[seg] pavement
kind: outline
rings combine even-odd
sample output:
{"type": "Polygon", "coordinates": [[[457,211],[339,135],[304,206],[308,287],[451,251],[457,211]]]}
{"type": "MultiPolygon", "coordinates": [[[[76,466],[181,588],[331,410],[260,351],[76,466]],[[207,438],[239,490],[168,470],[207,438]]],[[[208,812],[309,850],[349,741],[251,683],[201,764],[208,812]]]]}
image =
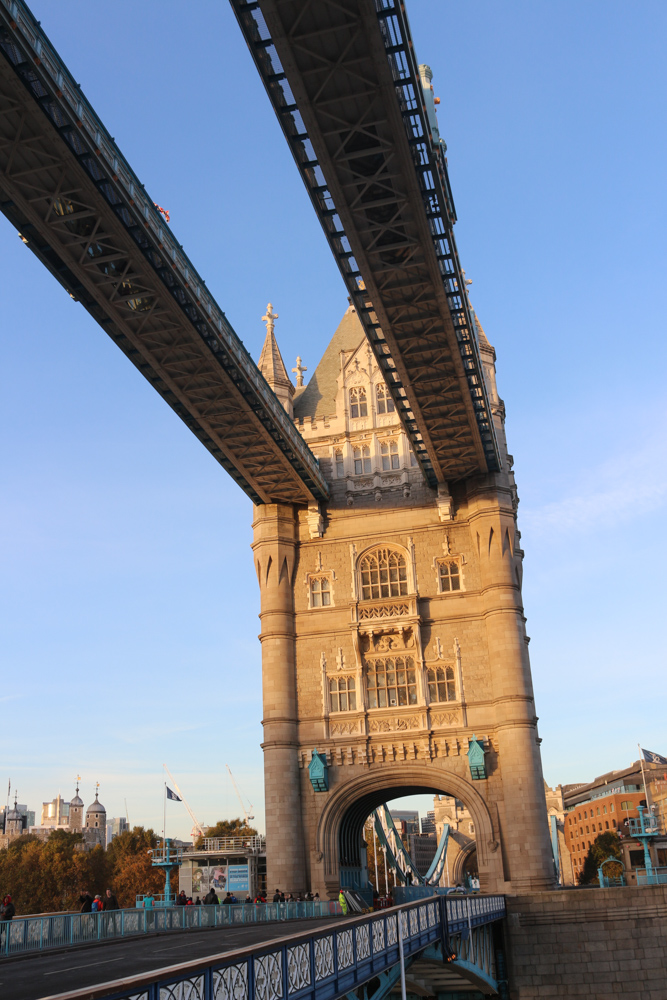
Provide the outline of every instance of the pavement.
{"type": "Polygon", "coordinates": [[[40,1000],[70,991],[95,986],[121,978],[153,971],[172,965],[201,959],[324,926],[336,919],[331,917],[305,920],[292,920],[271,924],[170,932],[138,938],[113,940],[100,944],[82,946],[64,951],[38,953],[33,955],[0,960],[0,997],[4,1000],[40,1000]]]}

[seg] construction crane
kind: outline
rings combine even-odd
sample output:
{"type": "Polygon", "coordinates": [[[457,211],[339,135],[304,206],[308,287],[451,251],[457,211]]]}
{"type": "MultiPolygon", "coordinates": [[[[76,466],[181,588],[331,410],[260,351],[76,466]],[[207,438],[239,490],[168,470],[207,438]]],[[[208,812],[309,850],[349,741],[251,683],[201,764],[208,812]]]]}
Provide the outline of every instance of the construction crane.
{"type": "Polygon", "coordinates": [[[175,779],[165,764],[163,764],[163,767],[173,784],[176,791],[179,795],[193,823],[193,827],[191,831],[191,835],[193,838],[204,837],[205,835],[204,829],[197,819],[179,787],[175,779]]]}
{"type": "MultiPolygon", "coordinates": [[[[250,826],[250,821],[254,820],[254,815],[250,815],[246,810],[241,796],[233,775],[229,766],[230,765],[225,764],[228,771],[235,791],[244,815],[246,826],[250,826]]],[[[249,800],[250,810],[252,811],[254,807],[249,800]]]]}

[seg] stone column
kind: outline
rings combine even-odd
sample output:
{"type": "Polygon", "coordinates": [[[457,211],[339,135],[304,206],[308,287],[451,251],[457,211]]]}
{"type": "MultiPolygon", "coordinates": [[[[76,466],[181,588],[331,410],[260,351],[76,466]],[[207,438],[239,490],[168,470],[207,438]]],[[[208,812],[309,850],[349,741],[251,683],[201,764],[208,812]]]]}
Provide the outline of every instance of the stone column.
{"type": "Polygon", "coordinates": [[[513,892],[553,888],[555,878],[551,851],[533,691],[520,590],[515,568],[519,562],[513,551],[515,526],[510,497],[500,488],[494,495],[489,491],[472,502],[470,524],[474,547],[479,553],[482,610],[486,623],[496,723],[495,730],[499,748],[498,759],[503,791],[504,813],[502,832],[505,859],[513,892]]]}
{"type": "Polygon", "coordinates": [[[269,504],[255,507],[253,551],[261,596],[261,628],[263,693],[264,763],[267,847],[267,889],[271,895],[276,888],[286,891],[302,891],[306,888],[299,770],[297,753],[298,737],[295,655],[295,625],[293,599],[293,578],[297,560],[298,524],[294,508],[289,505],[269,504]]]}

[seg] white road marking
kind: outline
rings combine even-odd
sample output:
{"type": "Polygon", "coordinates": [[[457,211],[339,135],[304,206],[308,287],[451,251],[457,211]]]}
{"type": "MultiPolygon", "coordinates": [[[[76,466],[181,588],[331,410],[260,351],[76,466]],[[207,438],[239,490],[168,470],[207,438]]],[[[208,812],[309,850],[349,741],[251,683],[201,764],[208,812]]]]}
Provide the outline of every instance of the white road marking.
{"type": "Polygon", "coordinates": [[[101,962],[89,963],[85,965],[76,966],[49,972],[43,973],[44,976],[63,973],[63,972],[72,971],[89,967],[121,961],[124,960],[121,958],[115,958],[117,959],[106,960],[101,962]]]}

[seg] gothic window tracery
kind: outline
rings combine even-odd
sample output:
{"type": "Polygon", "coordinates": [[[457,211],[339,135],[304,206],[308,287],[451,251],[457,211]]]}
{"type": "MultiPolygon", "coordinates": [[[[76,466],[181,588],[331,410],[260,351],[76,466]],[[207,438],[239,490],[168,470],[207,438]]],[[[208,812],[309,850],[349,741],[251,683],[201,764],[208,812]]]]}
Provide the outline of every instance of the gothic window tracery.
{"type": "Polygon", "coordinates": [[[442,593],[452,592],[461,590],[461,570],[458,560],[443,560],[438,563],[438,568],[440,591],[442,593]]]}
{"type": "Polygon", "coordinates": [[[454,671],[452,666],[427,669],[427,675],[429,702],[434,703],[452,701],[456,700],[456,687],[454,671]]]}
{"type": "Polygon", "coordinates": [[[310,606],[313,608],[331,606],[331,586],[329,576],[310,577],[310,606]]]}
{"type": "Polygon", "coordinates": [[[416,672],[413,658],[409,656],[397,656],[373,660],[366,665],[366,676],[369,708],[381,708],[413,705],[417,705],[417,685],[416,672]]]}
{"type": "Polygon", "coordinates": [[[344,459],[342,450],[336,448],[335,452],[334,457],[336,476],[338,478],[344,478],[345,471],[344,464],[344,459]]]}
{"type": "Polygon", "coordinates": [[[355,475],[371,472],[371,462],[370,449],[367,445],[360,448],[354,448],[353,451],[355,475]]]}
{"type": "Polygon", "coordinates": [[[332,713],[336,712],[351,711],[356,710],[356,693],[355,678],[352,676],[342,676],[340,677],[332,677],[329,681],[330,709],[332,713]]]}
{"type": "Polygon", "coordinates": [[[385,548],[379,548],[366,554],[361,560],[360,564],[362,600],[373,600],[407,595],[408,591],[407,578],[407,569],[405,557],[399,552],[385,548]]]}
{"type": "Polygon", "coordinates": [[[394,440],[381,442],[381,453],[382,467],[383,471],[391,469],[397,469],[401,466],[399,464],[398,443],[394,440]]]}
{"type": "Polygon", "coordinates": [[[376,388],[377,414],[382,414],[395,412],[395,404],[389,393],[387,386],[383,384],[379,384],[376,388]]]}
{"type": "Polygon", "coordinates": [[[367,416],[367,402],[366,389],[363,387],[354,387],[349,390],[350,406],[350,418],[355,419],[361,418],[367,416]]]}

